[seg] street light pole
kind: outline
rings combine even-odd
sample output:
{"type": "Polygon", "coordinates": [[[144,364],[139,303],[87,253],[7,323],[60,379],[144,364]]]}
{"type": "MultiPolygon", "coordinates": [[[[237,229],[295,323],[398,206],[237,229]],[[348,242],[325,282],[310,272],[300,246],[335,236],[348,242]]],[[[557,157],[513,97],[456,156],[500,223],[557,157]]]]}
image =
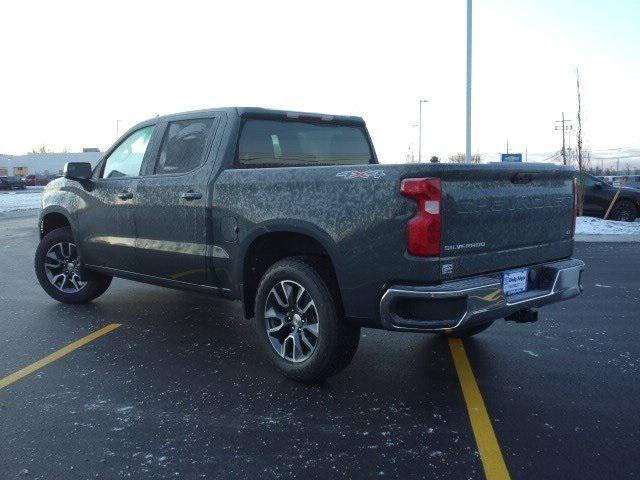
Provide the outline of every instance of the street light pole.
{"type": "Polygon", "coordinates": [[[419,152],[419,156],[418,163],[421,163],[422,137],[422,104],[424,103],[428,103],[428,100],[420,100],[419,103],[419,152]]]}
{"type": "Polygon", "coordinates": [[[465,159],[466,163],[472,163],[471,146],[471,101],[472,63],[472,0],[467,0],[467,69],[466,73],[467,78],[466,95],[466,152],[465,159]]]}

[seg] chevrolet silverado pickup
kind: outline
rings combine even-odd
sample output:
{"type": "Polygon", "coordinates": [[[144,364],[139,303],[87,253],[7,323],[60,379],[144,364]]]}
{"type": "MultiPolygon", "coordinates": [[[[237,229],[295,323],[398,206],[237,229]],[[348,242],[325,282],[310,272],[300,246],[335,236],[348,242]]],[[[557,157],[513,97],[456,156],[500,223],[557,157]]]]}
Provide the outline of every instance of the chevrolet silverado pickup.
{"type": "Polygon", "coordinates": [[[46,186],[39,222],[41,240],[35,256],[35,271],[42,288],[56,300],[69,303],[85,303],[103,294],[114,277],[210,293],[242,301],[245,316],[254,323],[258,341],[274,364],[288,377],[305,382],[321,380],[347,367],[356,352],[362,327],[467,337],[479,333],[501,318],[518,322],[536,321],[538,307],[580,295],[583,262],[573,258],[576,199],[575,170],[551,164],[380,164],[363,120],[359,117],[301,113],[253,108],[223,108],[157,117],[134,126],[113,145],[93,169],[89,163],[67,163],[63,176],[46,186]]]}

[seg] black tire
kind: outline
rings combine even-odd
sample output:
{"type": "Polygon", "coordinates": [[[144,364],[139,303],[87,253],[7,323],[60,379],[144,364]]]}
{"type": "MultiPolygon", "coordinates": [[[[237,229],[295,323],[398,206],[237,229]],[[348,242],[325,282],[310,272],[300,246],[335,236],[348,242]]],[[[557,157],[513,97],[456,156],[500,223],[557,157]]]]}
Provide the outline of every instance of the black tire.
{"type": "Polygon", "coordinates": [[[638,211],[635,205],[631,201],[623,200],[616,203],[610,212],[609,219],[619,221],[634,222],[638,215],[638,211]]]}
{"type": "MultiPolygon", "coordinates": [[[[36,275],[40,284],[47,294],[54,299],[60,302],[74,304],[87,303],[103,294],[107,289],[111,283],[112,277],[95,274],[90,280],[79,279],[86,283],[79,291],[73,292],[66,292],[55,286],[49,278],[45,266],[45,262],[47,255],[51,248],[58,244],[65,243],[76,244],[71,230],[68,226],[51,231],[40,242],[36,251],[34,264],[36,275]]],[[[80,263],[79,256],[77,263],[80,263]]]]}
{"type": "MultiPolygon", "coordinates": [[[[268,356],[276,367],[287,377],[300,382],[311,383],[319,382],[338,373],[349,365],[356,353],[360,336],[360,327],[346,322],[341,314],[337,301],[337,288],[331,278],[324,270],[322,263],[314,261],[312,257],[290,257],[277,262],[270,267],[262,278],[257,288],[254,320],[258,338],[268,356]],[[314,304],[314,309],[317,313],[318,334],[314,348],[306,359],[297,362],[288,359],[278,353],[272,342],[273,337],[267,333],[268,324],[265,318],[265,310],[269,294],[283,282],[290,282],[302,287],[314,304]]],[[[294,328],[293,323],[289,323],[287,328],[294,328]]],[[[297,308],[297,298],[294,306],[297,308]]],[[[291,307],[291,302],[286,302],[291,307]]]]}
{"type": "Polygon", "coordinates": [[[493,321],[488,323],[478,325],[461,330],[452,332],[445,333],[443,335],[455,338],[468,338],[476,335],[484,331],[490,327],[493,323],[493,321]]]}

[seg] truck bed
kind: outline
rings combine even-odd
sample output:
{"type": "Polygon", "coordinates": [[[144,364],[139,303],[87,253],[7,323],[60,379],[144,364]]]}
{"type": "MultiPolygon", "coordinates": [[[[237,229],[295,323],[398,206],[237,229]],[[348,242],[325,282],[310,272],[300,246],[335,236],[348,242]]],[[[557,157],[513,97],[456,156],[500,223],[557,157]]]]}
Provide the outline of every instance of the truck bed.
{"type": "MultiPolygon", "coordinates": [[[[572,255],[573,189],[574,170],[568,167],[546,164],[494,164],[472,165],[446,164],[409,164],[397,165],[374,164],[354,166],[230,169],[224,170],[216,180],[211,202],[225,218],[214,219],[213,225],[224,225],[230,217],[238,232],[238,241],[225,241],[224,232],[213,232],[233,258],[243,258],[243,252],[257,235],[269,231],[293,231],[318,239],[332,260],[342,294],[346,316],[375,325],[378,321],[378,305],[385,286],[391,284],[436,285],[444,281],[548,261],[568,258],[572,255]],[[406,178],[439,178],[442,186],[442,237],[440,257],[417,257],[408,254],[406,246],[406,224],[416,213],[416,202],[401,195],[400,184],[406,178]]],[[[218,267],[223,270],[232,268],[222,262],[218,267]]],[[[239,272],[229,272],[230,283],[239,272]]]]}

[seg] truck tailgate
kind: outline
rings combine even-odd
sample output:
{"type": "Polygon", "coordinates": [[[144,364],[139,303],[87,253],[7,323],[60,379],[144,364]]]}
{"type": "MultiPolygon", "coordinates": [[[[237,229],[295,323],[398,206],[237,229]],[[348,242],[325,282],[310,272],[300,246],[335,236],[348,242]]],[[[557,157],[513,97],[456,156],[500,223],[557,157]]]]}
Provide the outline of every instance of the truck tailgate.
{"type": "Polygon", "coordinates": [[[573,174],[569,171],[553,171],[527,166],[521,170],[499,169],[470,172],[466,175],[447,175],[442,180],[442,235],[441,268],[443,278],[455,278],[568,257],[572,254],[573,192],[573,174]]]}

